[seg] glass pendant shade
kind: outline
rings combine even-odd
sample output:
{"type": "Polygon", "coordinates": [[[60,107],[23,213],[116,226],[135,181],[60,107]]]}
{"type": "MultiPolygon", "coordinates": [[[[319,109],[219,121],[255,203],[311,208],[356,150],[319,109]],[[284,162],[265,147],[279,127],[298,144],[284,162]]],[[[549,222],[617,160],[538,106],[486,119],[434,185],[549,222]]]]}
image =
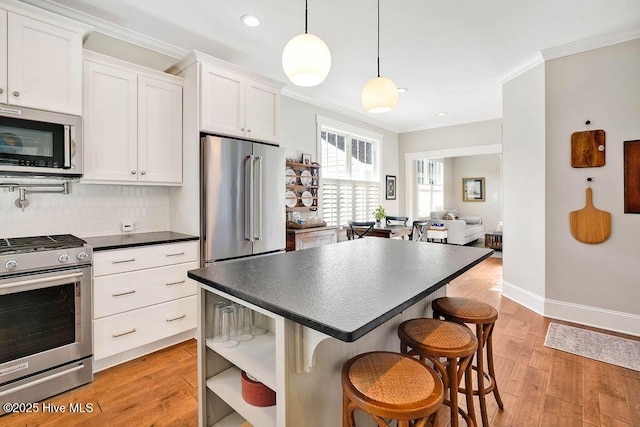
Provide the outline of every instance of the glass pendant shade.
{"type": "Polygon", "coordinates": [[[398,103],[398,91],[394,82],[386,77],[377,77],[370,80],[363,88],[361,97],[363,105],[368,112],[375,113],[380,113],[390,111],[398,103]]]}
{"type": "Polygon", "coordinates": [[[282,58],[282,65],[285,73],[292,83],[298,86],[309,87],[318,85],[324,81],[330,71],[331,65],[331,55],[329,49],[322,39],[314,35],[306,33],[302,33],[292,38],[286,45],[283,51],[282,58]]]}

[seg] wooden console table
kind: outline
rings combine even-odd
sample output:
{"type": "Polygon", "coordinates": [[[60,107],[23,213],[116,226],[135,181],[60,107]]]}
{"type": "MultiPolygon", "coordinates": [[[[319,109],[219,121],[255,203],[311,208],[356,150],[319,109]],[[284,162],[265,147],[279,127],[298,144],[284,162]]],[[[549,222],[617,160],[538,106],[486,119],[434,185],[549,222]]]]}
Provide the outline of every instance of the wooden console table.
{"type": "Polygon", "coordinates": [[[503,232],[499,231],[494,231],[485,233],[485,247],[493,249],[498,251],[502,251],[503,239],[503,232]]]}

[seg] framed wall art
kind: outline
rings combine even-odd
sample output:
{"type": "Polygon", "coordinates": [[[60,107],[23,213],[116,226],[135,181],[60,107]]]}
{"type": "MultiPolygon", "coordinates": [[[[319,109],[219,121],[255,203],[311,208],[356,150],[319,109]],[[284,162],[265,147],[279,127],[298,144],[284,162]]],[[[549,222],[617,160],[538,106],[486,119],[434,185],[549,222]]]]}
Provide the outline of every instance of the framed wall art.
{"type": "Polygon", "coordinates": [[[475,177],[473,178],[462,178],[462,198],[464,202],[485,202],[485,177],[475,177]]]}
{"type": "Polygon", "coordinates": [[[385,187],[386,189],[386,200],[396,200],[396,189],[397,191],[396,182],[396,176],[388,175],[386,175],[385,187]]]}

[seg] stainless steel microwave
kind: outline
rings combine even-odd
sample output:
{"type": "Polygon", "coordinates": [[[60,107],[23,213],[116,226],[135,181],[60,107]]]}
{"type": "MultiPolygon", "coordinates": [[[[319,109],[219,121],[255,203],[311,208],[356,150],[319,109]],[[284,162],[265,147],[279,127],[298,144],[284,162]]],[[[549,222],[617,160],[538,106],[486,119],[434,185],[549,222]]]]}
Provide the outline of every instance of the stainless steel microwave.
{"type": "Polygon", "coordinates": [[[25,108],[0,105],[0,176],[10,175],[33,176],[81,177],[83,172],[82,163],[82,118],[77,116],[25,108]]]}

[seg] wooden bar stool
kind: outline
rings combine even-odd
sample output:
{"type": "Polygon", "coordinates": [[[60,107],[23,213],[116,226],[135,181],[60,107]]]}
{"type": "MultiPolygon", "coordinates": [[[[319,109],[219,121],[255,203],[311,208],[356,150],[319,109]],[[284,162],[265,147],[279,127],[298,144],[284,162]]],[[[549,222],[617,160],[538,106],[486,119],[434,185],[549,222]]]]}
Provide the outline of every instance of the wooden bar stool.
{"type": "MultiPolygon", "coordinates": [[[[433,300],[432,305],[434,313],[434,318],[442,318],[462,324],[476,324],[476,336],[478,340],[478,347],[476,359],[476,365],[471,367],[477,371],[477,389],[472,390],[474,394],[479,396],[479,400],[483,426],[489,427],[485,395],[492,392],[500,409],[504,408],[499,392],[496,380],[493,360],[492,337],[493,328],[498,317],[498,311],[490,305],[474,299],[458,297],[444,297],[433,300]],[[489,372],[485,372],[485,360],[489,372]],[[485,378],[488,383],[485,387],[485,378]],[[486,360],[485,357],[485,347],[486,349],[486,360]]],[[[461,388],[461,392],[466,391],[461,388]]]]}
{"type": "Polygon", "coordinates": [[[342,370],[343,402],[343,427],[355,427],[354,410],[359,409],[369,414],[380,427],[388,426],[385,418],[398,420],[398,427],[425,427],[430,419],[435,418],[435,414],[443,402],[443,384],[435,371],[423,363],[408,356],[390,352],[369,352],[354,357],[345,363],[342,370]]]}
{"type": "Polygon", "coordinates": [[[468,426],[476,426],[473,398],[471,362],[478,346],[478,341],[472,332],[467,328],[456,323],[436,319],[420,318],[406,321],[400,324],[398,328],[398,334],[401,341],[401,353],[413,356],[418,355],[422,361],[426,359],[432,362],[443,379],[444,387],[449,389],[449,399],[443,402],[451,408],[451,427],[459,427],[458,412],[462,415],[468,426]],[[465,378],[466,391],[467,412],[463,411],[458,405],[458,390],[463,374],[465,378]],[[446,357],[446,364],[440,359],[446,357]]]}

